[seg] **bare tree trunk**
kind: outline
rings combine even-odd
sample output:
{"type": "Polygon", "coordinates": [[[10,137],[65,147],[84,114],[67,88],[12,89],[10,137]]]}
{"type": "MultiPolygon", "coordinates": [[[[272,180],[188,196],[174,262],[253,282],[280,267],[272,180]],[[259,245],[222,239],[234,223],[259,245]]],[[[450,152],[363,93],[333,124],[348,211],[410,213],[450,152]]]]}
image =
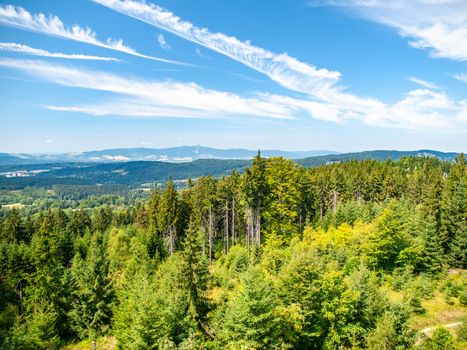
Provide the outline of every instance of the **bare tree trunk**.
{"type": "Polygon", "coordinates": [[[256,210],[256,242],[257,246],[260,246],[261,236],[261,222],[260,211],[260,207],[258,206],[256,210]]]}
{"type": "Polygon", "coordinates": [[[210,205],[209,210],[209,232],[208,236],[209,252],[209,260],[211,263],[212,259],[212,237],[212,212],[211,208],[212,208],[210,205]]]}
{"type": "Polygon", "coordinates": [[[175,239],[174,228],[172,224],[169,229],[169,255],[172,255],[174,251],[175,239]]]}
{"type": "Polygon", "coordinates": [[[228,202],[226,199],[225,204],[224,223],[224,253],[225,255],[228,251],[229,245],[229,219],[228,202]]]}
{"type": "Polygon", "coordinates": [[[232,198],[232,217],[231,228],[232,246],[235,245],[236,236],[235,229],[235,198],[232,198]]]}
{"type": "Polygon", "coordinates": [[[203,257],[207,256],[206,255],[206,238],[205,240],[206,233],[206,229],[205,220],[204,216],[201,216],[201,226],[203,233],[202,251],[203,257]]]}
{"type": "Polygon", "coordinates": [[[19,310],[21,316],[23,313],[23,294],[22,279],[20,279],[17,284],[19,291],[19,310]]]}
{"type": "Polygon", "coordinates": [[[299,218],[299,231],[301,234],[302,230],[302,213],[300,209],[299,218]]]}
{"type": "Polygon", "coordinates": [[[248,256],[250,255],[250,241],[252,236],[253,226],[252,210],[249,207],[247,210],[247,223],[246,242],[247,246],[248,256]]]}
{"type": "Polygon", "coordinates": [[[331,209],[333,214],[335,214],[337,209],[337,192],[334,188],[332,192],[331,205],[331,209]]]}

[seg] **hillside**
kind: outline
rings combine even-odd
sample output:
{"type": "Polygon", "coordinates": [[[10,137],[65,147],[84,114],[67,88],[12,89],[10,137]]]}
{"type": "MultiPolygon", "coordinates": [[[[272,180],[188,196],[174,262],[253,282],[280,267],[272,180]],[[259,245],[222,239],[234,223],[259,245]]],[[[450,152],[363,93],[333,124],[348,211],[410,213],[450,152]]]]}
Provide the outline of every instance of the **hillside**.
{"type": "Polygon", "coordinates": [[[419,156],[426,157],[435,157],[444,160],[453,160],[458,153],[452,152],[443,152],[432,150],[403,151],[389,150],[375,150],[373,151],[368,151],[349,153],[330,155],[310,157],[299,160],[299,163],[306,167],[311,166],[316,166],[327,163],[332,163],[353,160],[360,160],[371,159],[380,161],[384,161],[388,159],[398,160],[404,157],[415,157],[419,156]]]}
{"type": "MultiPolygon", "coordinates": [[[[0,189],[9,189],[22,188],[28,186],[48,186],[58,184],[116,184],[133,186],[164,181],[171,177],[175,180],[180,180],[208,175],[212,175],[217,177],[229,174],[235,170],[242,172],[244,168],[250,165],[251,160],[215,159],[201,159],[190,162],[182,162],[178,163],[155,161],[142,161],[103,163],[60,163],[25,165],[0,165],[0,189]]],[[[296,160],[297,163],[307,167],[318,166],[322,164],[342,162],[356,160],[372,159],[382,161],[389,159],[397,160],[403,157],[413,156],[436,157],[443,160],[452,160],[457,153],[445,153],[437,151],[422,150],[418,151],[372,151],[312,157],[296,160]]]]}
{"type": "MultiPolygon", "coordinates": [[[[187,162],[202,159],[241,159],[245,160],[253,158],[257,154],[257,150],[239,149],[220,149],[201,146],[179,146],[181,147],[159,148],[121,148],[91,151],[79,153],[39,154],[18,154],[0,153],[0,165],[16,165],[54,163],[84,162],[103,163],[134,161],[153,161],[176,162],[187,162]]],[[[319,156],[331,154],[336,154],[337,152],[325,150],[297,151],[263,150],[262,154],[266,157],[282,156],[291,159],[296,159],[314,156],[319,156]]]]}

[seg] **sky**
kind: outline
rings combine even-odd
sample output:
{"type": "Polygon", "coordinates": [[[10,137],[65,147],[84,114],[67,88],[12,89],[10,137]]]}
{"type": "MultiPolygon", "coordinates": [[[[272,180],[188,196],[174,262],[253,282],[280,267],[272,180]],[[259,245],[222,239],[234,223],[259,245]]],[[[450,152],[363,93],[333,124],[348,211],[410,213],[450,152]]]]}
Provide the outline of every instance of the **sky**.
{"type": "Polygon", "coordinates": [[[64,0],[0,1],[0,152],[23,153],[60,153],[123,147],[170,147],[184,145],[201,145],[221,148],[356,151],[377,149],[467,151],[467,0],[286,0],[264,1],[238,0],[64,0]]]}

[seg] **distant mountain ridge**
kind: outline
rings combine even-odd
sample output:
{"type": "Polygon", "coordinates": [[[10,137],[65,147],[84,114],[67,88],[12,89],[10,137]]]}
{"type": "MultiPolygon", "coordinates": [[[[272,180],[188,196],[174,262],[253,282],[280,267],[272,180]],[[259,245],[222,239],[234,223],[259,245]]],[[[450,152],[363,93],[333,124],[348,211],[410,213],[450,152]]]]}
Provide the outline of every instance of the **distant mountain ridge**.
{"type": "MultiPolygon", "coordinates": [[[[121,148],[73,153],[52,154],[0,153],[0,164],[8,165],[15,164],[30,164],[87,162],[102,163],[138,161],[188,162],[200,159],[228,159],[247,160],[252,158],[257,154],[257,150],[239,149],[220,149],[201,146],[179,146],[181,147],[159,148],[121,148]]],[[[297,159],[315,156],[320,156],[332,154],[338,154],[338,152],[325,150],[297,151],[265,150],[260,152],[266,157],[280,156],[292,159],[297,159]]]]}
{"type": "MultiPolygon", "coordinates": [[[[166,181],[169,176],[176,180],[184,180],[190,177],[195,178],[207,175],[212,175],[217,177],[228,174],[235,170],[241,172],[251,164],[251,160],[237,159],[199,159],[191,162],[134,161],[103,163],[80,163],[20,164],[0,165],[0,189],[16,189],[31,186],[43,187],[58,184],[76,185],[81,184],[115,184],[133,186],[166,181]]],[[[310,157],[294,160],[305,167],[309,167],[352,160],[372,159],[382,161],[389,159],[395,160],[409,156],[436,157],[443,160],[450,161],[454,159],[458,153],[450,152],[449,153],[430,150],[406,151],[377,150],[353,153],[349,153],[310,157]]]]}
{"type": "Polygon", "coordinates": [[[444,152],[433,150],[429,150],[421,149],[423,150],[409,151],[385,150],[379,150],[367,151],[329,155],[310,157],[298,160],[300,164],[306,167],[311,166],[317,166],[322,164],[347,161],[352,160],[360,160],[371,159],[380,161],[384,161],[388,159],[391,159],[396,161],[404,157],[415,157],[419,156],[426,157],[435,157],[440,159],[449,161],[454,159],[459,153],[455,152],[444,152]]]}

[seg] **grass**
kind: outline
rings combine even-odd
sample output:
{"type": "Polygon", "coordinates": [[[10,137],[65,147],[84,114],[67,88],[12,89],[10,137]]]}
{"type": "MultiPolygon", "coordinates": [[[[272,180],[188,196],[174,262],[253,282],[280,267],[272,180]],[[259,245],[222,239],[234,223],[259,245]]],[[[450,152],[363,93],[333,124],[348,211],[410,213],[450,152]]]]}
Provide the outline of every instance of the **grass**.
{"type": "MultiPolygon", "coordinates": [[[[96,350],[114,350],[116,347],[115,337],[111,336],[105,336],[107,337],[102,337],[97,339],[96,342],[96,350]]],[[[76,343],[75,343],[64,346],[60,349],[65,350],[90,350],[91,348],[91,340],[87,340],[76,343]]]]}
{"type": "Polygon", "coordinates": [[[434,298],[422,301],[422,305],[426,311],[424,314],[414,317],[413,322],[414,329],[422,329],[430,327],[459,322],[466,316],[467,308],[460,305],[457,298],[451,298],[453,304],[451,305],[447,303],[443,294],[436,290],[434,298]]]}

